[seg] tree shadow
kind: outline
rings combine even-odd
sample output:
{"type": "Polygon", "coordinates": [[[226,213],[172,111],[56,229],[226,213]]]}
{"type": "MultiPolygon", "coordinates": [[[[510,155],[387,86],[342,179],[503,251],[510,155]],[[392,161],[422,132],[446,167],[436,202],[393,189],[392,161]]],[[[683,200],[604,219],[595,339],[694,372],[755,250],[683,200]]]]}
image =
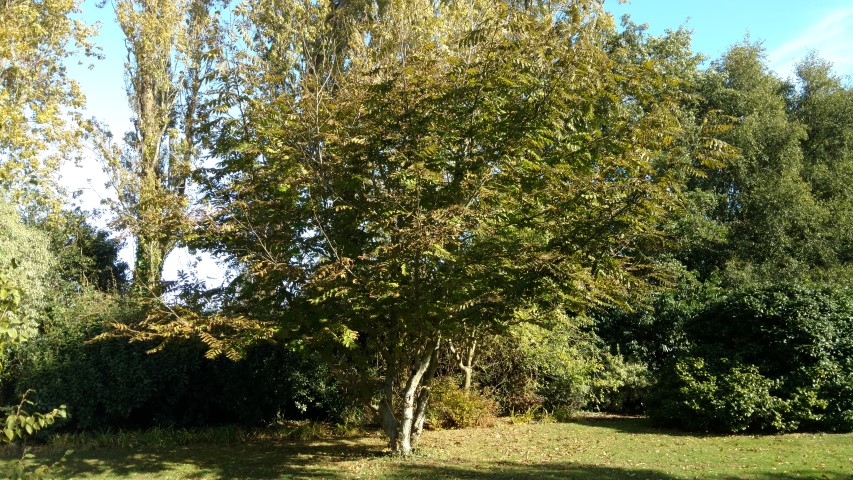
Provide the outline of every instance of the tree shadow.
{"type": "Polygon", "coordinates": [[[727,434],[711,432],[694,432],[660,425],[653,420],[647,417],[629,417],[607,416],[600,417],[590,416],[572,418],[568,423],[605,428],[619,432],[637,435],[663,435],[677,437],[713,438],[718,437],[729,437],[733,434],[727,434]]]}
{"type": "MultiPolygon", "coordinates": [[[[125,478],[142,475],[168,474],[168,478],[207,479],[250,479],[307,478],[341,478],[337,464],[359,459],[364,460],[386,456],[380,442],[367,442],[361,438],[349,439],[344,438],[307,442],[268,441],[225,445],[200,445],[159,449],[145,448],[143,452],[130,449],[99,449],[73,453],[59,463],[52,473],[52,478],[71,479],[83,479],[92,477],[125,478]]],[[[38,458],[45,464],[52,462],[56,458],[38,458]]]]}
{"type": "MultiPolygon", "coordinates": [[[[70,479],[105,478],[163,478],[192,480],[211,479],[339,479],[368,478],[391,479],[451,479],[522,480],[547,479],[604,480],[702,478],[703,471],[681,472],[678,476],[655,469],[573,462],[566,458],[556,458],[551,461],[503,461],[497,455],[490,457],[481,455],[477,458],[455,457],[445,458],[432,456],[429,451],[404,459],[390,457],[380,437],[354,437],[308,441],[257,441],[227,445],[215,444],[156,449],[98,449],[75,453],[69,456],[54,470],[52,478],[70,479]]],[[[851,479],[850,473],[824,469],[819,471],[790,471],[786,473],[744,471],[742,476],[728,474],[718,478],[762,480],[781,480],[790,478],[851,479]]],[[[594,425],[606,425],[633,433],[637,422],[612,419],[607,421],[595,420],[594,425]]],[[[41,457],[37,460],[48,464],[51,459],[41,457]]]]}

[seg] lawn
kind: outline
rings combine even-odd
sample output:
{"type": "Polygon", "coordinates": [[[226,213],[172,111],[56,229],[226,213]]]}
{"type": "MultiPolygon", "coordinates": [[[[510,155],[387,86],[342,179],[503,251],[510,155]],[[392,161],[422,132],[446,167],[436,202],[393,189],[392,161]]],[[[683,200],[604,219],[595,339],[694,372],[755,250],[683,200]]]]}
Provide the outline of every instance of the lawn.
{"type": "MultiPolygon", "coordinates": [[[[673,479],[700,478],[775,479],[802,478],[829,479],[853,479],[853,434],[796,434],[773,436],[699,436],[654,429],[643,419],[607,418],[586,418],[572,423],[539,423],[515,424],[504,422],[493,428],[426,432],[418,455],[405,460],[387,457],[381,436],[300,441],[258,440],[228,445],[204,444],[168,448],[120,449],[94,449],[73,453],[55,471],[57,478],[114,479],[240,479],[347,478],[401,479],[416,478],[559,479],[673,479]]],[[[13,461],[4,458],[2,465],[8,467],[13,461]]]]}

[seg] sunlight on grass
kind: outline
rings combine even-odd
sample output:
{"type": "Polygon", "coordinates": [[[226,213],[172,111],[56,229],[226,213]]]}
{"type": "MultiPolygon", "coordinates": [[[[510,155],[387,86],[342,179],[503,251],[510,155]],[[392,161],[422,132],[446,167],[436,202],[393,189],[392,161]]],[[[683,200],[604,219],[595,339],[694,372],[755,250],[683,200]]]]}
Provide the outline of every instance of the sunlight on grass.
{"type": "Polygon", "coordinates": [[[644,419],[586,419],[572,423],[544,423],[514,424],[503,422],[493,428],[425,432],[422,447],[414,457],[405,460],[387,457],[380,435],[307,441],[268,441],[256,440],[227,445],[196,445],[171,448],[117,449],[96,449],[72,454],[57,473],[59,478],[122,479],[227,479],[350,478],[399,479],[410,478],[569,479],[643,479],[735,478],[764,480],[793,478],[848,479],[853,471],[853,435],[801,434],[770,436],[697,436],[651,428],[644,419]]]}

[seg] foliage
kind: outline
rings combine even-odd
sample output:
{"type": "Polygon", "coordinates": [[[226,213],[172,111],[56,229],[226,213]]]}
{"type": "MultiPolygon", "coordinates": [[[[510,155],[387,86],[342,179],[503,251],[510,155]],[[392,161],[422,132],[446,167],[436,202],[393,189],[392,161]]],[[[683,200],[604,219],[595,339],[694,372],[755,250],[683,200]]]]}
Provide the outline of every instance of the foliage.
{"type": "Polygon", "coordinates": [[[791,427],[782,420],[782,413],[786,406],[782,400],[770,394],[773,382],[760,374],[754,365],[730,365],[728,359],[723,359],[716,363],[716,369],[710,370],[702,359],[689,357],[676,360],[673,371],[667,373],[655,387],[651,405],[652,416],[658,420],[690,430],[728,432],[737,433],[748,429],[770,431],[785,431],[791,427]]]}
{"type": "Polygon", "coordinates": [[[770,71],[761,45],[745,43],[734,46],[700,78],[698,93],[700,99],[695,109],[700,115],[716,115],[731,119],[732,128],[719,134],[719,138],[738,149],[725,169],[712,170],[690,182],[687,197],[691,205],[686,214],[673,219],[669,229],[679,240],[672,254],[703,281],[720,274],[730,286],[764,282],[778,276],[844,284],[849,268],[850,197],[846,183],[843,187],[836,179],[850,169],[850,126],[849,115],[851,91],[829,72],[827,65],[814,58],[807,60],[799,70],[799,84],[795,86],[783,81],[770,71]],[[828,122],[828,118],[838,119],[838,123],[828,122]]]}
{"type": "Polygon", "coordinates": [[[625,360],[624,356],[618,355],[602,355],[604,362],[602,369],[592,378],[591,399],[585,407],[599,411],[636,414],[645,412],[645,400],[648,395],[652,381],[652,376],[646,364],[641,362],[625,360]]]}
{"type": "Polygon", "coordinates": [[[70,212],[64,210],[40,226],[47,234],[50,240],[51,250],[56,255],[59,274],[63,281],[71,285],[79,285],[84,288],[90,285],[101,291],[123,291],[128,283],[128,265],[120,259],[121,241],[110,237],[110,233],[92,226],[88,223],[84,214],[78,211],[70,212]]]}
{"type": "Polygon", "coordinates": [[[594,378],[603,370],[601,355],[601,347],[594,339],[570,328],[560,328],[547,330],[531,325],[521,325],[517,334],[520,351],[533,371],[537,382],[536,393],[543,398],[543,405],[546,409],[565,408],[576,410],[584,406],[592,399],[594,378]]]}
{"type": "Polygon", "coordinates": [[[489,390],[499,403],[503,413],[520,413],[542,411],[576,411],[582,408],[604,409],[612,411],[632,410],[638,407],[647,382],[644,364],[625,361],[621,355],[610,354],[605,346],[595,335],[582,325],[563,323],[548,329],[530,324],[524,324],[513,327],[504,335],[491,338],[483,346],[483,355],[479,362],[478,382],[481,386],[489,390]]]}
{"type": "Polygon", "coordinates": [[[16,309],[15,315],[20,318],[26,328],[32,334],[52,302],[58,279],[55,275],[56,259],[50,248],[49,238],[40,230],[22,223],[20,212],[0,198],[0,269],[15,277],[6,280],[26,294],[26,301],[20,302],[16,309]],[[13,271],[7,270],[14,265],[13,271]]]}
{"type": "Polygon", "coordinates": [[[677,241],[662,257],[682,272],[674,290],[652,295],[651,309],[632,312],[611,310],[598,316],[597,333],[630,357],[647,362],[657,380],[652,411],[656,416],[687,428],[739,431],[745,429],[850,428],[844,420],[849,403],[841,393],[849,380],[843,341],[830,340],[846,328],[842,313],[850,295],[843,290],[849,279],[849,214],[853,210],[847,188],[836,180],[849,168],[850,90],[831,74],[829,65],[812,56],[801,63],[796,84],[783,82],[768,70],[761,47],[749,43],[735,46],[700,77],[696,111],[703,115],[716,114],[732,119],[732,127],[719,136],[738,150],[725,169],[712,170],[688,183],[686,212],[674,215],[665,227],[677,241]],[[820,287],[803,287],[796,282],[815,283],[820,287]],[[829,410],[836,420],[826,421],[829,410]]]}
{"type": "Polygon", "coordinates": [[[456,428],[489,427],[494,425],[497,419],[498,411],[498,404],[485,393],[461,388],[452,377],[444,377],[437,380],[431,387],[431,399],[426,421],[430,428],[456,428]]]}
{"type": "Polygon", "coordinates": [[[683,351],[688,347],[689,342],[685,334],[685,324],[691,321],[712,302],[718,299],[726,292],[713,280],[703,282],[697,281],[695,272],[687,272],[682,269],[675,284],[667,289],[663,289],[651,295],[645,307],[637,310],[615,309],[604,309],[593,313],[594,323],[593,330],[610,348],[611,354],[624,356],[628,361],[644,363],[652,371],[656,371],[669,362],[676,353],[683,351]]]}
{"type": "MultiPolygon", "coordinates": [[[[31,322],[18,312],[23,298],[22,291],[6,276],[6,267],[0,264],[0,361],[4,362],[7,347],[25,342],[31,334],[31,322]]],[[[7,414],[1,426],[0,442],[5,443],[22,442],[31,436],[55,423],[58,419],[67,417],[65,404],[46,412],[30,412],[28,407],[34,404],[27,397],[30,391],[26,391],[22,396],[16,408],[2,408],[7,414]]],[[[33,456],[23,447],[22,458],[14,465],[14,478],[29,478],[38,479],[50,471],[51,465],[36,465],[31,469],[29,463],[33,456]]],[[[13,258],[12,271],[17,267],[13,258]]],[[[5,365],[0,362],[0,373],[5,365]]]]}
{"type": "Polygon", "coordinates": [[[53,318],[43,326],[43,333],[17,350],[11,379],[18,392],[32,387],[36,392],[30,397],[44,408],[52,408],[60,403],[67,404],[72,417],[67,426],[78,429],[150,427],[156,425],[196,426],[228,422],[255,425],[274,421],[279,418],[314,418],[333,419],[344,405],[337,386],[322,362],[308,352],[290,352],[280,347],[267,344],[257,345],[245,352],[244,358],[238,362],[221,359],[212,361],[205,358],[206,346],[197,340],[170,343],[155,354],[148,353],[159,344],[151,341],[128,342],[122,338],[105,339],[92,342],[92,338],[108,329],[107,323],[120,320],[130,323],[144,313],[130,301],[108,294],[90,290],[77,297],[67,309],[54,312],[53,318]]]}
{"type": "Polygon", "coordinates": [[[539,384],[536,367],[522,352],[519,344],[511,332],[506,335],[485,337],[482,341],[481,356],[477,363],[476,384],[482,388],[487,389],[499,404],[501,414],[517,414],[541,410],[544,400],[538,391],[539,384]]]}
{"type": "Polygon", "coordinates": [[[58,459],[49,464],[40,462],[36,459],[36,455],[26,450],[22,456],[10,470],[3,472],[12,480],[41,480],[51,478],[51,474],[56,472],[59,465],[74,451],[68,450],[58,459]]]}
{"type": "Polygon", "coordinates": [[[850,183],[843,180],[853,174],[853,87],[831,72],[831,64],[818,58],[813,54],[798,65],[796,89],[790,100],[792,116],[804,125],[808,136],[802,143],[804,161],[803,176],[808,183],[813,195],[825,214],[821,223],[820,239],[808,239],[822,245],[823,255],[815,262],[819,269],[818,281],[842,283],[849,282],[849,271],[853,254],[851,250],[851,227],[853,220],[853,197],[850,183]]]}
{"type": "Polygon", "coordinates": [[[847,394],[851,372],[849,336],[853,307],[849,290],[807,287],[796,283],[737,291],[709,305],[684,325],[689,347],[676,352],[672,361],[659,372],[649,412],[660,420],[687,428],[726,431],[758,430],[785,431],[803,428],[851,430],[850,411],[853,406],[847,394]]]}
{"type": "Polygon", "coordinates": [[[53,425],[60,418],[64,419],[67,418],[66,405],[61,405],[46,413],[35,412],[31,413],[24,409],[35,404],[26,398],[31,391],[27,391],[22,397],[21,401],[17,407],[12,409],[10,413],[6,416],[2,431],[4,437],[2,442],[16,442],[34,434],[39,431],[53,425]]]}
{"type": "Polygon", "coordinates": [[[517,311],[535,308],[571,317],[594,305],[628,302],[658,273],[648,254],[660,244],[659,223],[668,211],[677,208],[682,180],[700,168],[718,166],[721,147],[709,140],[713,122],[689,118],[682,109],[686,81],[667,75],[671,52],[684,46],[674,41],[637,60],[611,52],[614,24],[595,1],[538,2],[534,5],[497,2],[311,2],[295,0],[271,7],[265,2],[249,2],[240,9],[244,37],[254,50],[233,54],[220,78],[223,102],[211,148],[222,162],[211,173],[207,193],[212,215],[205,246],[233,259],[239,273],[232,286],[234,310],[287,323],[289,310],[298,310],[296,333],[317,342],[341,340],[329,349],[344,359],[367,400],[373,400],[394,446],[407,451],[409,425],[424,411],[432,365],[442,339],[454,339],[472,330],[485,332],[518,321],[517,311]]]}
{"type": "Polygon", "coordinates": [[[207,0],[114,0],[113,4],[117,20],[125,36],[128,50],[127,75],[128,100],[134,115],[134,129],[126,134],[123,145],[114,144],[110,130],[96,124],[91,137],[118,196],[111,204],[115,217],[114,226],[135,238],[134,282],[140,293],[156,296],[162,294],[161,275],[166,256],[190,231],[189,198],[187,189],[198,155],[195,147],[198,127],[202,117],[201,108],[204,84],[213,64],[212,52],[218,40],[218,13],[214,9],[216,2],[207,0]]]}
{"type": "Polygon", "coordinates": [[[83,96],[77,83],[68,78],[64,62],[82,51],[88,56],[95,53],[89,39],[94,29],[71,17],[78,9],[80,0],[7,0],[0,4],[0,120],[0,194],[32,214],[60,210],[58,188],[54,177],[61,160],[79,157],[81,152],[83,96]]]}

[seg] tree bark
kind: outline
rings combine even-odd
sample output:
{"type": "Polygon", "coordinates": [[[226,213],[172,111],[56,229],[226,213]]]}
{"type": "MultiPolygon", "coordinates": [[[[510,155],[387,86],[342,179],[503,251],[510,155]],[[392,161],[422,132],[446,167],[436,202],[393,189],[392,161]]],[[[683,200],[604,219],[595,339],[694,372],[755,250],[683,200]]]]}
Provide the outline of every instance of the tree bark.
{"type": "Polygon", "coordinates": [[[414,365],[414,371],[408,378],[402,394],[402,401],[400,405],[400,419],[395,415],[394,402],[394,386],[396,379],[400,372],[395,361],[396,352],[389,354],[382,399],[380,405],[375,409],[378,413],[385,432],[389,439],[389,447],[393,455],[408,456],[416,446],[421,434],[429,395],[429,384],[434,376],[437,354],[440,343],[440,336],[429,342],[414,365]]]}
{"type": "Polygon", "coordinates": [[[473,370],[473,364],[476,352],[477,342],[472,336],[469,341],[465,346],[464,352],[457,350],[453,344],[449,343],[450,349],[458,361],[458,365],[464,376],[464,382],[463,387],[466,392],[470,390],[472,384],[473,370]]]}
{"type": "Polygon", "coordinates": [[[161,292],[161,281],[164,262],[164,258],[167,253],[168,247],[155,239],[151,239],[143,234],[137,234],[137,240],[134,270],[134,286],[147,294],[159,295],[161,292]]]}
{"type": "Polygon", "coordinates": [[[415,420],[414,429],[412,433],[412,446],[417,447],[423,430],[427,406],[431,391],[430,386],[434,377],[438,361],[438,355],[440,347],[440,338],[433,351],[429,367],[424,377],[421,388],[418,395],[416,412],[415,413],[415,420]]]}

